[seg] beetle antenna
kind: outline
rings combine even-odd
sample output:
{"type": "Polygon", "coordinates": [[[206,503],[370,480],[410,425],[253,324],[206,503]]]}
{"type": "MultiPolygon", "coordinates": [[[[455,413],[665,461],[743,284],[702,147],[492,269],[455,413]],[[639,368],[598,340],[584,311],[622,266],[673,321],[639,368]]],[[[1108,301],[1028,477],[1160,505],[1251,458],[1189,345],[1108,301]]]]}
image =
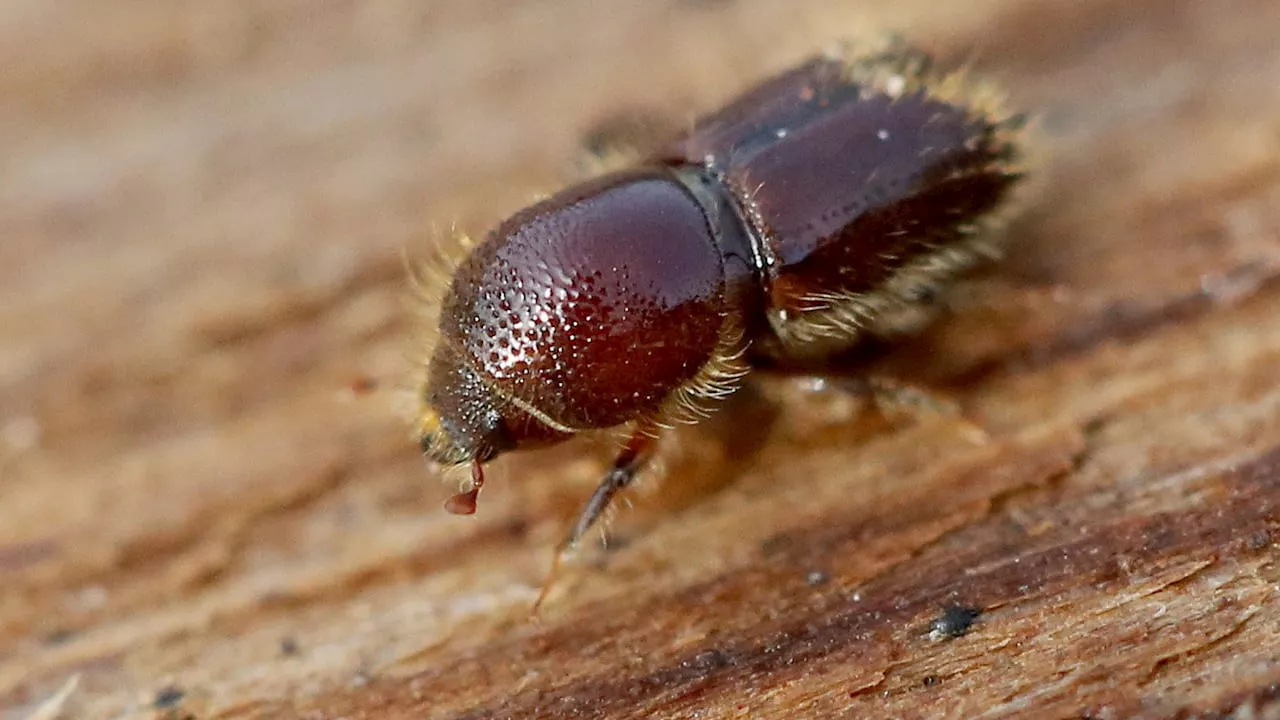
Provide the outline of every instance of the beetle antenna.
{"type": "Polygon", "coordinates": [[[476,511],[478,495],[484,484],[484,476],[482,463],[479,459],[471,461],[471,483],[469,489],[451,496],[445,503],[446,512],[457,515],[473,515],[476,511]]]}

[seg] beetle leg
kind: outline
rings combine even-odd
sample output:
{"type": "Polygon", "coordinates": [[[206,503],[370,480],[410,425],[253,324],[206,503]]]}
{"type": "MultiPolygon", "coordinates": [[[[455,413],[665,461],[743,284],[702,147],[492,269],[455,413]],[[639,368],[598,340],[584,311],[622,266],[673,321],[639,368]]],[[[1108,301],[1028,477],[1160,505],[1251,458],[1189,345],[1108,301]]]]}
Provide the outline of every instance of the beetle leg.
{"type": "Polygon", "coordinates": [[[579,542],[607,510],[616,494],[634,481],[648,459],[655,444],[655,436],[649,426],[643,424],[634,431],[606,474],[581,511],[571,531],[557,548],[553,563],[538,597],[533,606],[533,613],[536,614],[558,575],[561,564],[565,556],[574,550],[579,542]]]}
{"type": "Polygon", "coordinates": [[[582,136],[582,151],[576,163],[576,173],[583,177],[593,177],[635,165],[651,157],[678,138],[683,128],[665,114],[645,108],[636,108],[623,111],[598,119],[582,136]]]}
{"type": "Polygon", "coordinates": [[[868,376],[857,381],[866,389],[862,391],[869,396],[878,411],[887,418],[908,416],[914,419],[929,418],[944,418],[950,422],[956,423],[965,436],[976,444],[984,444],[990,439],[984,428],[968,416],[956,401],[918,386],[881,376],[868,376]]]}
{"type": "Polygon", "coordinates": [[[935,418],[942,418],[949,422],[956,423],[967,439],[977,444],[983,444],[989,441],[989,435],[981,425],[966,415],[963,409],[954,400],[921,387],[883,376],[871,376],[855,377],[814,377],[807,385],[817,391],[834,390],[846,392],[869,399],[878,413],[888,419],[907,417],[916,420],[935,418]]]}
{"type": "Polygon", "coordinates": [[[632,483],[648,458],[654,442],[653,436],[638,429],[630,438],[582,510],[570,534],[561,545],[561,551],[573,549],[607,509],[616,493],[632,483]]]}

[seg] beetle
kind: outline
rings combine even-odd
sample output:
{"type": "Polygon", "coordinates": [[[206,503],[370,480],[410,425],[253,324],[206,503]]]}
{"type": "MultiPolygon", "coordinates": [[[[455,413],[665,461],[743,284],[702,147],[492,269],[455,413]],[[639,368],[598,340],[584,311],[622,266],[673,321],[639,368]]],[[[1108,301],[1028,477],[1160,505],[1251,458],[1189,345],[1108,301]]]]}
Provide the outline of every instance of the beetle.
{"type": "Polygon", "coordinates": [[[999,90],[962,69],[940,69],[928,54],[895,38],[867,46],[845,45],[762,82],[630,167],[599,175],[525,208],[501,223],[449,270],[446,292],[428,305],[433,329],[416,384],[416,431],[425,455],[444,465],[471,468],[471,485],[445,505],[452,513],[473,513],[487,462],[508,451],[557,443],[589,431],[624,427],[628,438],[560,548],[572,548],[646,463],[663,428],[703,417],[754,369],[809,369],[873,337],[889,337],[916,329],[928,320],[931,295],[957,275],[1000,254],[1006,221],[1027,171],[1024,115],[1009,111],[999,90]]]}

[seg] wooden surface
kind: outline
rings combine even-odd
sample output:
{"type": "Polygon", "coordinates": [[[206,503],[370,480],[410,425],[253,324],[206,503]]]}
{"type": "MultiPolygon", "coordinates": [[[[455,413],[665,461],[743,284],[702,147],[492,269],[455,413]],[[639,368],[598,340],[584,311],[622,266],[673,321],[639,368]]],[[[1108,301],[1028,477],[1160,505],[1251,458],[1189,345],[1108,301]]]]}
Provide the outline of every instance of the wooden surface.
{"type": "Polygon", "coordinates": [[[1280,4],[1270,0],[986,0],[655,2],[444,0],[422,3],[17,0],[0,5],[0,715],[0,718],[335,718],[1280,717],[1280,4]],[[535,624],[526,619],[554,543],[597,478],[602,452],[577,446],[498,463],[476,518],[447,517],[438,507],[449,491],[422,463],[397,413],[409,331],[401,251],[426,248],[454,220],[477,232],[566,176],[583,134],[602,117],[637,107],[684,116],[870,22],[898,28],[929,48],[1002,77],[1019,105],[1040,110],[1050,158],[1040,205],[1014,229],[1019,243],[1006,266],[957,298],[955,316],[886,359],[881,370],[956,396],[993,437],[983,446],[946,421],[887,423],[843,400],[772,384],[671,445],[666,483],[646,483],[616,523],[613,548],[583,554],[535,624]],[[933,625],[950,606],[982,611],[966,632],[933,625]],[[365,375],[382,382],[367,396],[349,387],[365,375]]]}

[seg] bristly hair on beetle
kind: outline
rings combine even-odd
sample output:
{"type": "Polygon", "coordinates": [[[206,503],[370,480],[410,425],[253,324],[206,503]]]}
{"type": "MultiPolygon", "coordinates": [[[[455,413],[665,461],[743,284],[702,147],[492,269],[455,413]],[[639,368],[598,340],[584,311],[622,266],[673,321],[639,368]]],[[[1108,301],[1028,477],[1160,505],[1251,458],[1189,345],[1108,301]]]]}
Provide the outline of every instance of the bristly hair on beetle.
{"type": "Polygon", "coordinates": [[[612,153],[638,162],[579,183],[516,213],[475,244],[461,235],[414,277],[426,329],[418,345],[414,429],[425,455],[447,467],[470,472],[470,484],[446,505],[452,513],[473,513],[486,462],[511,450],[550,445],[587,432],[621,430],[627,440],[555,556],[573,548],[651,457],[657,438],[672,424],[702,419],[754,369],[810,374],[825,361],[872,337],[889,337],[918,329],[933,316],[929,299],[959,273],[1000,256],[1003,226],[1025,192],[1028,157],[1024,117],[1007,110],[1002,92],[963,69],[938,69],[930,56],[893,37],[880,43],[842,46],[752,87],[720,110],[700,118],[685,133],[648,154],[612,153]]]}

